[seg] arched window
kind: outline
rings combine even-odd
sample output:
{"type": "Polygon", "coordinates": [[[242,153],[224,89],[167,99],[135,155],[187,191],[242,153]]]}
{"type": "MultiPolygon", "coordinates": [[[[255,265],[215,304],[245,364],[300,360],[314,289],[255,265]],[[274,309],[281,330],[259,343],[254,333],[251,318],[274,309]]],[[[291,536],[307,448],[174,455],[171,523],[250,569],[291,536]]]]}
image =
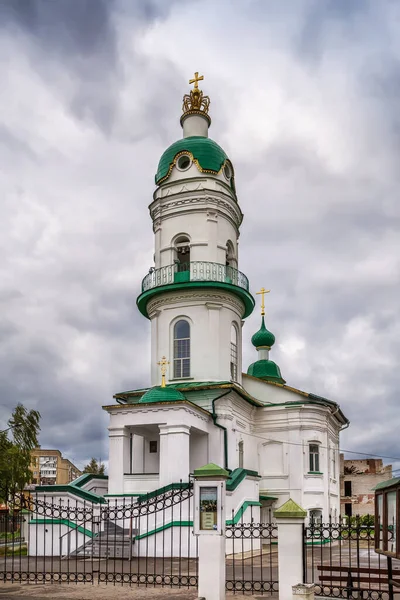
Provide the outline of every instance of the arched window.
{"type": "Polygon", "coordinates": [[[190,377],[190,326],[188,321],[181,319],[174,326],[173,353],[174,357],[173,362],[173,368],[174,378],[190,377]]]}
{"type": "Polygon", "coordinates": [[[231,326],[231,333],[230,356],[230,364],[231,378],[233,381],[237,381],[238,367],[238,359],[237,338],[238,336],[236,327],[233,323],[231,326]]]}
{"type": "Polygon", "coordinates": [[[190,270],[190,240],[186,235],[182,235],[177,237],[174,243],[175,255],[175,263],[177,271],[178,272],[186,271],[190,270]]]}
{"type": "Polygon", "coordinates": [[[320,509],[311,509],[309,512],[310,523],[318,524],[322,523],[322,510],[320,509]]]}
{"type": "Polygon", "coordinates": [[[315,443],[310,443],[309,446],[309,472],[314,473],[319,473],[320,471],[320,461],[319,444],[315,443]]]}

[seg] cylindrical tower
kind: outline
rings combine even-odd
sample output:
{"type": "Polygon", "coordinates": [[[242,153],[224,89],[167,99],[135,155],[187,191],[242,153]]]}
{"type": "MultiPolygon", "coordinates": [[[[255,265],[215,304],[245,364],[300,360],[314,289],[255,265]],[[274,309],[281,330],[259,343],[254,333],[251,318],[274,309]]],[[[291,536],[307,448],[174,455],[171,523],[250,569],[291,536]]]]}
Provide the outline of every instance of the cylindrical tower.
{"type": "Polygon", "coordinates": [[[196,72],[191,93],[184,96],[182,118],[183,138],[168,147],[161,157],[155,178],[156,188],[150,210],[155,238],[154,265],[142,281],[142,291],[137,300],[140,312],[151,320],[152,327],[151,342],[151,385],[159,385],[160,375],[156,364],[162,355],[169,358],[168,381],[235,381],[241,384],[242,352],[242,320],[252,312],[254,303],[246,276],[238,270],[238,246],[239,230],[243,217],[236,196],[233,165],[221,147],[207,136],[211,121],[209,114],[209,100],[198,87],[199,78],[196,72]]]}

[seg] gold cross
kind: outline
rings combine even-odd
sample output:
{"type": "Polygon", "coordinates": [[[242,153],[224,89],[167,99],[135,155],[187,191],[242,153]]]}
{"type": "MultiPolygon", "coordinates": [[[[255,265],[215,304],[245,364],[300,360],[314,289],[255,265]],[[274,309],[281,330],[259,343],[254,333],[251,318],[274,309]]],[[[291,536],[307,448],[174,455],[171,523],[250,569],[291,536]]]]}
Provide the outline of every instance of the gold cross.
{"type": "Polygon", "coordinates": [[[161,360],[157,363],[161,368],[162,379],[161,386],[162,388],[166,387],[165,378],[165,377],[167,370],[167,365],[171,364],[167,361],[165,356],[163,356],[161,360]]]}
{"type": "Polygon", "coordinates": [[[265,294],[270,293],[270,290],[266,290],[263,286],[260,291],[255,293],[258,295],[260,295],[262,296],[261,307],[261,316],[264,316],[265,314],[265,294]]]}
{"type": "Polygon", "coordinates": [[[199,78],[198,73],[199,72],[195,72],[194,77],[193,79],[189,80],[189,84],[195,83],[194,84],[194,89],[198,89],[198,82],[202,80],[204,80],[204,76],[202,74],[199,78]]]}

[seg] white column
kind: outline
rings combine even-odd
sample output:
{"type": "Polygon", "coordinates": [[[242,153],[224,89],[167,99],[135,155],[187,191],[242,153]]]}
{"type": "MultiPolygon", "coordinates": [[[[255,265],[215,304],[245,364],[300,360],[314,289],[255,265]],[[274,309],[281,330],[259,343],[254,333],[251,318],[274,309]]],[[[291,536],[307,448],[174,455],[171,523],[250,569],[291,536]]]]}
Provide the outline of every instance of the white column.
{"type": "Polygon", "coordinates": [[[207,302],[206,306],[208,310],[208,314],[209,340],[212,340],[212,352],[207,352],[208,356],[206,360],[208,361],[208,370],[211,380],[220,378],[220,352],[221,322],[220,312],[222,307],[220,303],[207,302]]]}
{"type": "Polygon", "coordinates": [[[144,473],[144,439],[141,435],[133,434],[132,439],[132,473],[144,473]]]}
{"type": "Polygon", "coordinates": [[[160,487],[168,485],[172,483],[179,483],[180,480],[187,482],[190,470],[190,455],[189,451],[190,433],[190,426],[184,425],[159,425],[160,435],[160,455],[159,462],[160,466],[159,473],[160,487]]]}
{"type": "Polygon", "coordinates": [[[109,486],[108,493],[115,494],[119,494],[124,492],[124,473],[129,472],[130,460],[130,439],[128,430],[125,428],[115,428],[109,427],[109,478],[108,482],[109,486]]]}
{"type": "Polygon", "coordinates": [[[303,582],[303,526],[306,514],[306,511],[293,501],[290,498],[285,504],[276,510],[274,514],[278,525],[278,559],[279,581],[279,600],[292,600],[293,594],[293,586],[298,586],[299,582],[303,582]]]}
{"type": "Polygon", "coordinates": [[[225,535],[213,536],[199,535],[198,547],[199,557],[198,577],[199,585],[199,598],[205,598],[205,600],[221,600],[225,599],[226,561],[225,553],[226,545],[225,535]]]}

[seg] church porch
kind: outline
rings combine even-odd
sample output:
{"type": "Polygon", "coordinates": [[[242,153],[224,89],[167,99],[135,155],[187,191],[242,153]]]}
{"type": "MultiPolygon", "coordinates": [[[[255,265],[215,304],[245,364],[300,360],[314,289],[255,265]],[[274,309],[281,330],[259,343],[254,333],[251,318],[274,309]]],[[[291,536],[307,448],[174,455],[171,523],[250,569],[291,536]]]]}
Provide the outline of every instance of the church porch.
{"type": "Polygon", "coordinates": [[[209,458],[209,428],[213,428],[210,418],[202,413],[200,420],[196,410],[176,407],[170,411],[167,419],[166,411],[155,410],[155,406],[125,411],[123,415],[118,409],[112,416],[109,429],[110,445],[109,470],[109,495],[140,495],[179,481],[188,482],[190,473],[195,469],[207,463],[209,458]],[[159,420],[162,415],[163,421],[159,420]]]}

